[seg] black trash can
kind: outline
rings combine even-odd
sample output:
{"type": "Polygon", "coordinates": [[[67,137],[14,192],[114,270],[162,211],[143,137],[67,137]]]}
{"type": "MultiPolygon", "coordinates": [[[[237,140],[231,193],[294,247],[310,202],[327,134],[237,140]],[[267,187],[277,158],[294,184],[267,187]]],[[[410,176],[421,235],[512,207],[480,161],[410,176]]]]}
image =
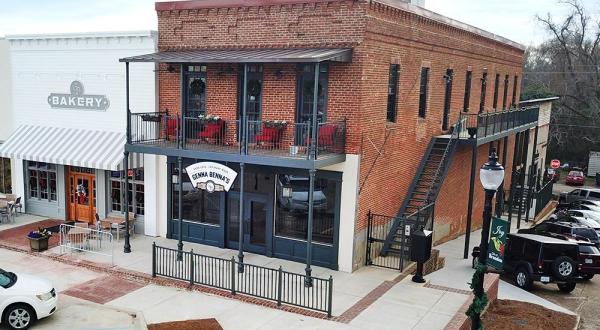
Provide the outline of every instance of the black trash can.
{"type": "Polygon", "coordinates": [[[415,274],[411,280],[418,283],[424,283],[425,281],[423,277],[423,263],[427,261],[431,257],[432,241],[432,231],[426,231],[422,228],[415,231],[411,234],[411,244],[410,255],[411,261],[417,262],[417,269],[415,274]]]}

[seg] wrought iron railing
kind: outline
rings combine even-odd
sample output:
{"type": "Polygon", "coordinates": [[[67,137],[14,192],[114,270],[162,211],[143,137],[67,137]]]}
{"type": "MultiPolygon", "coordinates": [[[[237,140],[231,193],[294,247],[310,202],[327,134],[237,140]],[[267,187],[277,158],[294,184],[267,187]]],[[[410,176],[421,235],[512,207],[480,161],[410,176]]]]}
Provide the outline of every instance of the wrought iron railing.
{"type": "Polygon", "coordinates": [[[306,275],[284,271],[281,266],[277,269],[264,267],[236,261],[234,257],[227,259],[197,254],[192,251],[181,251],[181,260],[178,260],[178,250],[159,246],[153,243],[152,250],[152,277],[161,276],[185,281],[192,285],[203,285],[229,291],[233,295],[242,294],[276,302],[278,306],[285,304],[326,313],[330,318],[332,311],[333,277],[326,279],[311,276],[312,287],[305,287],[306,275]],[[238,268],[241,264],[244,272],[238,272],[238,268]]]}
{"type": "Polygon", "coordinates": [[[433,230],[435,213],[435,203],[430,203],[420,208],[415,212],[404,217],[393,217],[376,214],[369,212],[367,216],[367,236],[366,259],[366,265],[371,265],[403,271],[410,262],[411,236],[412,232],[422,227],[427,230],[433,230]],[[398,230],[395,234],[396,240],[392,245],[392,248],[395,253],[389,252],[383,253],[384,247],[389,234],[393,227],[399,225],[398,230]]]}
{"type": "Polygon", "coordinates": [[[546,206],[553,198],[553,187],[554,181],[550,180],[540,189],[534,192],[536,201],[535,208],[535,216],[537,216],[546,206]]]}
{"type": "Polygon", "coordinates": [[[246,120],[244,130],[240,129],[239,120],[220,120],[207,121],[206,119],[193,116],[170,115],[166,112],[152,112],[150,113],[132,113],[130,123],[130,143],[166,148],[170,148],[205,151],[235,153],[244,153],[250,155],[259,155],[294,158],[301,158],[310,159],[312,155],[316,158],[334,154],[341,154],[345,152],[346,129],[346,120],[317,123],[316,141],[312,142],[312,126],[310,122],[280,124],[276,125],[271,122],[246,120]],[[240,143],[241,131],[245,136],[244,149],[240,143]],[[313,144],[316,150],[311,154],[313,144]]]}
{"type": "Polygon", "coordinates": [[[539,112],[539,107],[531,107],[529,108],[514,109],[503,111],[479,113],[475,114],[461,113],[460,118],[465,122],[465,126],[460,132],[460,138],[477,138],[479,139],[495,135],[514,128],[534,123],[538,120],[539,112]]]}

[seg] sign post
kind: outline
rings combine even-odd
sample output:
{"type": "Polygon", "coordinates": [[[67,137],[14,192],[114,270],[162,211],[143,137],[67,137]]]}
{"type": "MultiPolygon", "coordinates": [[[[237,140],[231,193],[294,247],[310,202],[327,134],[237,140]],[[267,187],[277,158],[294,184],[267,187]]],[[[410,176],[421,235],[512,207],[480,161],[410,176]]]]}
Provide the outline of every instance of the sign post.
{"type": "Polygon", "coordinates": [[[502,270],[503,264],[504,254],[507,236],[509,232],[509,223],[501,218],[496,217],[492,217],[492,221],[490,239],[488,245],[488,249],[487,264],[492,267],[498,270],[502,270]]]}

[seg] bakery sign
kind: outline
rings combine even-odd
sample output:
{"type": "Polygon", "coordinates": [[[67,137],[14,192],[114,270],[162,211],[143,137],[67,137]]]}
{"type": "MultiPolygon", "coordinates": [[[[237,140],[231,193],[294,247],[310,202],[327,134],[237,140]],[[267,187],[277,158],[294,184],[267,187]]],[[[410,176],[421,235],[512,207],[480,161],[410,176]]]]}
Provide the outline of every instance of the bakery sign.
{"type": "Polygon", "coordinates": [[[226,166],[215,162],[200,162],[186,167],[186,171],[190,179],[193,186],[199,189],[205,190],[209,192],[220,191],[229,191],[234,181],[237,176],[237,172],[226,166]]]}
{"type": "Polygon", "coordinates": [[[110,103],[108,99],[105,95],[99,95],[85,94],[83,84],[79,81],[73,81],[70,86],[70,94],[52,93],[48,96],[48,103],[53,108],[89,110],[104,111],[108,108],[110,103]]]}

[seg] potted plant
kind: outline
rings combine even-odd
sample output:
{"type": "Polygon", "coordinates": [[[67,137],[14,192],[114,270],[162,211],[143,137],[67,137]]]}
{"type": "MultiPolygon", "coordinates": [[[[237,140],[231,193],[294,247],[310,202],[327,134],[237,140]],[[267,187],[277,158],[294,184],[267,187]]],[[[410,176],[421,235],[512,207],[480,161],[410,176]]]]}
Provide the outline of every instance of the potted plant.
{"type": "Polygon", "coordinates": [[[205,115],[202,114],[198,116],[199,121],[202,123],[216,123],[220,121],[222,119],[218,116],[214,115],[209,115],[211,114],[205,115]]]}
{"type": "Polygon", "coordinates": [[[155,122],[160,122],[161,120],[161,114],[159,113],[147,113],[141,115],[141,119],[144,121],[155,122]]]}
{"type": "Polygon", "coordinates": [[[48,241],[51,236],[51,232],[44,228],[39,228],[38,230],[29,232],[27,236],[30,242],[30,246],[32,251],[43,251],[48,249],[48,241]]]}
{"type": "Polygon", "coordinates": [[[264,121],[264,125],[265,127],[274,128],[280,130],[282,130],[286,128],[287,126],[287,121],[283,120],[266,120],[264,121]]]}

